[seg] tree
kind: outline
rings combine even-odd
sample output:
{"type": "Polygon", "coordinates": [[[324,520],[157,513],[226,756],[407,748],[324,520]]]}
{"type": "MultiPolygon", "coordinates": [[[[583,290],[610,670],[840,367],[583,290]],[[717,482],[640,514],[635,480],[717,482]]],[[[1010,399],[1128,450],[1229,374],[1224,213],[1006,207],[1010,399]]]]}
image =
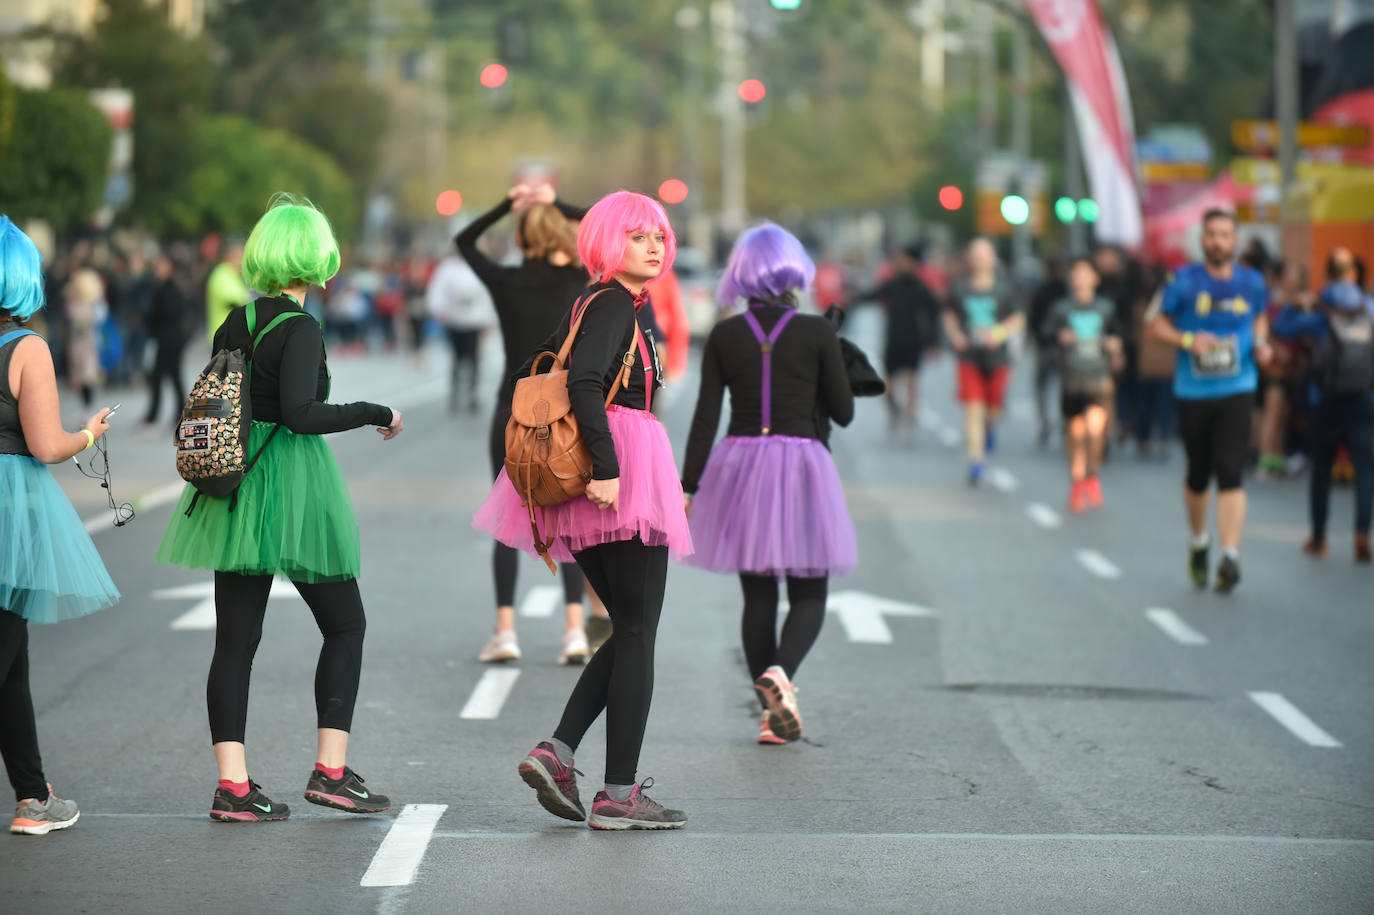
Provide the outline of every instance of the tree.
{"type": "Polygon", "coordinates": [[[10,90],[14,100],[12,128],[8,143],[0,148],[0,206],[13,220],[45,219],[60,229],[76,226],[89,218],[98,208],[107,177],[111,144],[111,128],[102,114],[92,106],[81,92],[69,90],[30,91],[10,90]]]}

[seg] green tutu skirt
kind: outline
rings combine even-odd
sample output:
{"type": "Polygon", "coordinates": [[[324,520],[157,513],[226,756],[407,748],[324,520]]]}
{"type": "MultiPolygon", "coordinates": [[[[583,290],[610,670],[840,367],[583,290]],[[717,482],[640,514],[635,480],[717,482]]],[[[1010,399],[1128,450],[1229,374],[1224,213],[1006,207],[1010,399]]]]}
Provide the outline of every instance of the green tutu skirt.
{"type": "MultiPolygon", "coordinates": [[[[282,426],[240,486],[236,507],[230,512],[230,499],[201,495],[188,515],[197,490],[187,485],[154,557],[159,563],[249,575],[271,574],[306,583],[341,581],[358,577],[360,570],[359,532],[351,501],[335,457],[321,435],[298,435],[282,426]]],[[[247,454],[256,454],[275,424],[253,422],[247,454]]]]}

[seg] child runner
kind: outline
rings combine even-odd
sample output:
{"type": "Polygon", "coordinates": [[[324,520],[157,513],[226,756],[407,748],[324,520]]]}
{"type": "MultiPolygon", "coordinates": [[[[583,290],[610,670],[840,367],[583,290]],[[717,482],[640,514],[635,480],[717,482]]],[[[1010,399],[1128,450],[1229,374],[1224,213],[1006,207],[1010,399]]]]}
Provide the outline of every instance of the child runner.
{"type": "Polygon", "coordinates": [[[99,410],[77,433],[66,432],[61,425],[59,398],[52,355],[44,340],[22,325],[44,306],[44,285],[40,255],[32,241],[5,216],[0,216],[0,750],[17,802],[10,830],[17,834],[41,835],[74,825],[80,816],[76,803],[55,797],[43,773],[29,683],[28,622],[52,623],[112,606],[120,597],[76,511],[43,464],[63,462],[88,449],[108,430],[108,409],[99,410]]]}
{"type": "Polygon", "coordinates": [[[829,576],[847,574],[857,566],[856,538],[834,461],[820,438],[817,420],[820,411],[842,426],[851,423],[855,407],[837,335],[827,319],[796,313],[796,293],[810,286],[816,268],[797,239],[779,227],[768,223],[744,234],[736,243],[716,297],[726,307],[744,298],[748,310],[715,325],[705,346],[699,395],[684,463],[683,485],[688,501],[693,539],[701,548],[688,563],[712,571],[739,574],[744,597],[742,628],[744,652],[762,709],[759,744],[778,744],[800,739],[803,727],[792,678],[821,631],[824,620],[829,576]],[[778,577],[786,577],[790,609],[779,640],[777,633],[778,577]],[[731,415],[727,437],[713,449],[725,389],[730,391],[731,415]]]}
{"type": "Polygon", "coordinates": [[[237,490],[237,499],[201,497],[188,485],[157,550],[157,561],[215,572],[216,643],[207,683],[209,722],[220,779],[209,816],[219,821],[274,821],[288,818],[288,806],[273,801],[249,778],[244,745],[251,670],[274,574],[289,579],[309,607],[324,638],[315,674],[318,752],[305,789],[306,801],[359,814],[386,810],[390,799],[372,792],[344,761],[360,677],[365,618],[357,582],[360,566],[358,527],[342,474],[322,435],[372,425],[389,441],[404,429],[400,412],[372,403],[327,404],[330,382],[321,327],[301,309],[309,288],[324,285],[340,268],[339,250],[327,218],[306,199],[280,193],[249,235],[242,266],[247,284],[270,293],[231,313],[215,335],[214,350],[239,349],[251,355],[250,391],[253,421],[247,454],[261,456],[237,490]]]}
{"type": "MultiPolygon", "coordinates": [[[[655,637],[662,609],[669,552],[682,557],[693,551],[680,485],[667,434],[650,409],[661,374],[652,338],[641,333],[636,314],[648,298],[647,286],[672,264],[677,244],[663,208],[650,198],[622,190],[603,198],[588,211],[578,230],[578,251],[594,283],[536,352],[559,350],[582,307],[587,309],[571,351],[568,387],[573,412],[592,460],[593,477],[584,496],[541,512],[554,559],[575,560],[609,611],[614,633],[589,661],[571,695],[552,738],[541,742],[517,767],[523,779],[538,791],[540,803],[553,814],[576,821],[585,818],[573,770],[573,755],[587,729],[605,709],[607,738],[605,786],[594,798],[588,824],[595,829],[658,829],[682,827],[688,819],[683,812],[665,808],[643,793],[653,780],[634,781],[653,691],[655,637]],[[629,380],[608,407],[604,399],[633,344],[635,357],[629,380]]],[[[535,552],[529,514],[503,470],[473,524],[511,546],[535,552]]],[[[533,355],[520,372],[530,372],[533,355]]]]}

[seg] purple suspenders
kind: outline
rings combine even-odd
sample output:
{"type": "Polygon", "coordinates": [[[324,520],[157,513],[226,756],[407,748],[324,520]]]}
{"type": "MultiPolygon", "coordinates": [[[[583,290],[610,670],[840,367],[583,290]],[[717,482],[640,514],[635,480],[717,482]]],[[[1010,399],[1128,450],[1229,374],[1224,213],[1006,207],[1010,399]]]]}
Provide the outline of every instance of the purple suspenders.
{"type": "Polygon", "coordinates": [[[744,311],[744,317],[760,346],[762,354],[761,399],[762,423],[761,434],[767,436],[771,434],[771,418],[772,354],[773,348],[782,331],[796,312],[789,308],[782,315],[770,333],[765,335],[759,322],[751,310],[744,311]]]}

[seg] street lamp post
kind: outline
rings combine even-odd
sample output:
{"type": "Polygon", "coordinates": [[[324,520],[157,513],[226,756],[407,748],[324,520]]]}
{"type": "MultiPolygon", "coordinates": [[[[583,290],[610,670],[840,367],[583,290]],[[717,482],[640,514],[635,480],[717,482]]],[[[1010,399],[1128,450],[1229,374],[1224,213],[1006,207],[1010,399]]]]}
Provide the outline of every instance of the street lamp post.
{"type": "Polygon", "coordinates": [[[744,104],[736,90],[744,78],[744,36],[735,0],[715,0],[711,7],[711,16],[721,53],[722,86],[719,98],[722,121],[722,192],[721,225],[728,232],[735,233],[742,229],[746,220],[746,189],[744,104]]]}

